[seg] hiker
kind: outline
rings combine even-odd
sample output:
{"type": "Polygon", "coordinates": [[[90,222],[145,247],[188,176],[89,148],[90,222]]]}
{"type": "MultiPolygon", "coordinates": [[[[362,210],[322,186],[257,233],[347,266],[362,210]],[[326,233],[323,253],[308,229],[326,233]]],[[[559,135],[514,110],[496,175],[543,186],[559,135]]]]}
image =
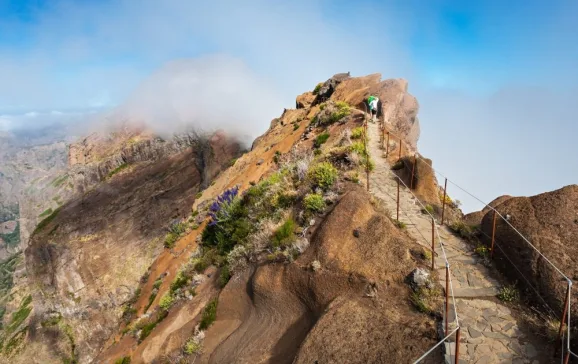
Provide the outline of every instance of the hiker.
{"type": "Polygon", "coordinates": [[[368,97],[367,101],[369,106],[370,112],[372,116],[372,121],[375,122],[377,117],[378,111],[378,107],[379,99],[375,96],[372,95],[368,97]]]}

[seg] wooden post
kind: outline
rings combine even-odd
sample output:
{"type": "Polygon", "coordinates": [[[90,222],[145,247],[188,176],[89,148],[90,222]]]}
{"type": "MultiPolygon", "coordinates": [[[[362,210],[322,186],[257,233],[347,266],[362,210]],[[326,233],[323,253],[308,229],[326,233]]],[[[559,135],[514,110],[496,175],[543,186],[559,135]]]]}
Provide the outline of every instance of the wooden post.
{"type": "Polygon", "coordinates": [[[494,252],[495,237],[496,223],[496,219],[497,215],[496,210],[493,210],[493,220],[492,225],[493,223],[492,232],[492,236],[490,254],[491,258],[493,258],[494,252]]]}
{"type": "Polygon", "coordinates": [[[458,329],[456,333],[456,339],[455,346],[456,344],[455,351],[455,364],[458,364],[459,362],[459,358],[460,340],[461,329],[459,326],[458,329]]]}
{"type": "Polygon", "coordinates": [[[449,263],[446,262],[446,277],[445,298],[445,335],[447,336],[449,332],[449,263]]]}
{"type": "Polygon", "coordinates": [[[432,218],[432,243],[431,247],[432,259],[432,271],[435,270],[435,235],[434,231],[435,227],[435,221],[433,217],[432,218]]]}
{"type": "Polygon", "coordinates": [[[445,178],[444,191],[443,199],[442,204],[442,208],[441,225],[445,224],[444,223],[445,205],[446,200],[447,186],[447,178],[445,178]]]}
{"type": "Polygon", "coordinates": [[[564,364],[568,364],[569,363],[569,359],[570,353],[571,352],[567,351],[564,361],[564,364]]]}
{"type": "Polygon", "coordinates": [[[389,151],[389,140],[390,134],[388,130],[387,135],[386,150],[386,158],[388,157],[389,151]]]}
{"type": "Polygon", "coordinates": [[[397,177],[397,208],[396,219],[399,223],[399,212],[400,194],[400,184],[399,177],[397,177]]]}
{"type": "Polygon", "coordinates": [[[400,137],[399,144],[399,159],[401,159],[402,153],[402,140],[400,137]]]}
{"type": "Polygon", "coordinates": [[[415,169],[417,161],[417,157],[415,156],[418,154],[414,154],[414,159],[412,167],[411,179],[410,184],[410,189],[413,189],[414,185],[414,179],[415,169]]]}
{"type": "Polygon", "coordinates": [[[564,329],[564,321],[565,321],[568,308],[571,285],[569,282],[567,289],[566,294],[563,311],[562,318],[560,322],[560,324],[558,336],[558,341],[560,341],[562,337],[563,327],[564,329]]]}

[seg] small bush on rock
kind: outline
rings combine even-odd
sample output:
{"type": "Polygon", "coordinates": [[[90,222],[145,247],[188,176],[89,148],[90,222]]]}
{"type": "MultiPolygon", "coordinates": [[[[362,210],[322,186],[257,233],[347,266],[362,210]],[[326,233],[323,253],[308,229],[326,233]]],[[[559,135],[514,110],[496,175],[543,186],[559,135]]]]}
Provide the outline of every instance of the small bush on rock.
{"type": "Polygon", "coordinates": [[[326,205],[324,200],[322,196],[318,194],[307,194],[304,199],[304,206],[308,211],[315,212],[320,212],[324,210],[326,205]]]}
{"type": "Polygon", "coordinates": [[[218,300],[219,299],[215,298],[208,303],[203,312],[202,317],[199,328],[201,330],[205,330],[210,327],[210,326],[216,319],[216,313],[218,304],[218,300]]]}
{"type": "Polygon", "coordinates": [[[273,247],[287,246],[291,244],[295,239],[294,231],[295,231],[297,225],[292,218],[288,218],[275,232],[273,236],[273,247]]]}
{"type": "Polygon", "coordinates": [[[315,140],[314,145],[318,148],[327,141],[330,136],[330,134],[328,133],[323,133],[319,135],[318,135],[315,140]]]}
{"type": "Polygon", "coordinates": [[[501,288],[497,296],[497,298],[504,302],[510,302],[517,301],[519,298],[519,293],[517,289],[513,286],[506,286],[501,288]]]}
{"type": "Polygon", "coordinates": [[[326,162],[322,162],[314,166],[310,169],[308,174],[314,185],[321,188],[325,190],[329,189],[335,182],[338,176],[338,172],[336,168],[330,163],[326,162]]]}
{"type": "Polygon", "coordinates": [[[315,87],[313,91],[313,94],[316,95],[318,94],[323,85],[323,83],[321,82],[319,83],[315,86],[315,87]]]}
{"type": "Polygon", "coordinates": [[[363,138],[364,134],[364,128],[362,127],[356,127],[358,128],[354,128],[351,133],[351,139],[359,139],[363,138]]]}

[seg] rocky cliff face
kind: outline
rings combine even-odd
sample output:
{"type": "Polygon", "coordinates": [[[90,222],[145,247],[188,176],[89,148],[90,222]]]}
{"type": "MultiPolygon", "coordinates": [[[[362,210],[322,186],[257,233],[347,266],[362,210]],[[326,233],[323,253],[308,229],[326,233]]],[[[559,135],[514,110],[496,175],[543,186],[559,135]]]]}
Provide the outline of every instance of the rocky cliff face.
{"type": "Polygon", "coordinates": [[[37,229],[25,254],[30,285],[38,288],[32,294],[34,309],[34,319],[32,323],[38,343],[44,345],[43,351],[52,358],[77,357],[82,362],[88,362],[97,355],[99,349],[117,325],[124,304],[134,293],[134,288],[153,260],[162,249],[162,239],[171,220],[183,218],[189,211],[204,176],[210,180],[239,153],[239,145],[219,133],[209,139],[209,148],[219,156],[206,162],[206,170],[198,170],[194,150],[178,145],[173,141],[150,139],[128,144],[99,160],[88,150],[78,146],[74,148],[75,155],[84,154],[85,166],[78,161],[67,173],[80,195],[49,216],[37,229]],[[61,350],[52,350],[50,341],[55,338],[61,350]],[[54,317],[58,319],[59,325],[48,325],[54,317]],[[75,342],[73,347],[65,343],[72,338],[75,342]]]}

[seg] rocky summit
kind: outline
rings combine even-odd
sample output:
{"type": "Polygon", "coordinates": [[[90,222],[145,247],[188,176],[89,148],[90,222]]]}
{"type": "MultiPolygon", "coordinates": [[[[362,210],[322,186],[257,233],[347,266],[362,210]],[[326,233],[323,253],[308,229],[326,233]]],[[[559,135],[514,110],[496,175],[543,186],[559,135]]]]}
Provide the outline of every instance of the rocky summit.
{"type": "Polygon", "coordinates": [[[576,280],[577,185],[529,198],[508,196],[494,200],[486,209],[465,216],[453,200],[442,193],[427,158],[416,159],[420,130],[417,99],[409,93],[407,80],[382,78],[380,74],[357,77],[341,72],[297,97],[293,109],[285,109],[247,149],[228,129],[205,132],[190,130],[169,137],[158,135],[136,122],[119,121],[110,129],[87,135],[73,142],[58,140],[42,145],[2,149],[0,175],[1,302],[0,363],[411,363],[436,346],[421,363],[455,362],[456,345],[462,346],[459,362],[491,363],[512,362],[527,363],[548,362],[557,345],[555,322],[541,321],[543,307],[535,305],[528,288],[536,287],[557,314],[563,309],[563,289],[538,253],[532,250],[503,223],[494,232],[504,253],[517,259],[512,266],[498,251],[494,260],[488,260],[485,235],[492,235],[494,207],[571,277],[576,280]],[[446,310],[445,253],[452,267],[451,312],[446,310]],[[376,123],[370,121],[366,100],[372,94],[381,101],[376,123]],[[446,244],[431,250],[432,218],[446,244]],[[444,345],[437,345],[445,336],[445,321],[453,331],[444,345]],[[512,267],[524,266],[519,276],[512,267]]]}

